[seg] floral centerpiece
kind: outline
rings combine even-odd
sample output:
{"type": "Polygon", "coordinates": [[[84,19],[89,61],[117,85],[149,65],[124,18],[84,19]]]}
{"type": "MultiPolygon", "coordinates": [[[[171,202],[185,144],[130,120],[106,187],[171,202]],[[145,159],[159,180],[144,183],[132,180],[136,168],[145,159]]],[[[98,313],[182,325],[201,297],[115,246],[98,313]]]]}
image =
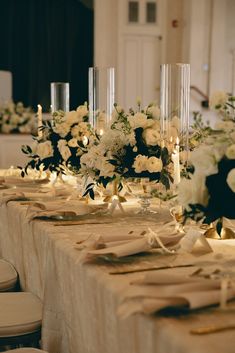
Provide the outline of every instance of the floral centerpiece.
{"type": "MultiPolygon", "coordinates": [[[[168,189],[172,180],[170,170],[170,164],[171,160],[167,148],[161,146],[160,125],[160,109],[156,106],[151,104],[143,110],[139,108],[136,112],[131,109],[127,114],[122,108],[115,104],[112,121],[110,126],[100,138],[99,143],[92,146],[87,153],[81,157],[81,169],[83,173],[90,176],[97,184],[101,184],[105,187],[114,180],[118,181],[131,178],[147,178],[157,183],[161,183],[168,189]]],[[[90,191],[94,185],[89,185],[90,191]]]]}
{"type": "Polygon", "coordinates": [[[65,167],[71,169],[75,172],[78,172],[80,168],[80,159],[82,154],[85,153],[96,138],[88,121],[88,109],[86,104],[78,107],[76,111],[65,112],[61,111],[54,112],[52,116],[52,120],[44,122],[42,128],[42,137],[35,137],[34,142],[32,146],[22,146],[22,150],[31,159],[23,169],[22,167],[22,177],[26,173],[28,168],[40,170],[42,168],[43,170],[56,171],[58,175],[61,171],[63,173],[65,167]]]}
{"type": "Polygon", "coordinates": [[[182,180],[179,186],[179,203],[183,206],[185,219],[189,218],[209,224],[214,221],[222,219],[223,216],[231,219],[235,218],[235,120],[235,97],[230,96],[223,92],[217,92],[210,98],[210,106],[220,115],[220,120],[216,123],[214,128],[207,129],[207,135],[200,146],[191,153],[191,173],[188,174],[187,178],[182,180]]]}
{"type": "Polygon", "coordinates": [[[0,105],[0,133],[31,133],[34,128],[34,120],[35,114],[32,109],[33,108],[28,107],[24,107],[23,103],[21,102],[16,103],[12,102],[8,102],[0,105]]]}

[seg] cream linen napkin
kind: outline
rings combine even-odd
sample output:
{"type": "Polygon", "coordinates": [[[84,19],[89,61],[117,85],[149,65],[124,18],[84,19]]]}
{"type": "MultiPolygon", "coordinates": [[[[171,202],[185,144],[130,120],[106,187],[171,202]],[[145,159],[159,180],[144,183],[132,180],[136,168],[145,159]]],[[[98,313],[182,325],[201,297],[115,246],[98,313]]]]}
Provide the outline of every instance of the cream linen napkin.
{"type": "Polygon", "coordinates": [[[69,201],[65,200],[59,200],[61,201],[41,202],[37,202],[32,204],[28,206],[26,217],[28,221],[30,221],[36,218],[51,218],[59,216],[63,217],[70,216],[72,217],[80,215],[80,216],[99,213],[106,210],[107,206],[106,204],[96,205],[89,205],[84,203],[84,202],[72,200],[69,201]]]}
{"type": "MultiPolygon", "coordinates": [[[[196,309],[220,303],[221,299],[221,279],[210,279],[195,275],[201,269],[196,267],[192,267],[190,268],[176,268],[168,270],[163,270],[155,271],[142,275],[141,279],[134,282],[123,294],[123,301],[118,310],[119,315],[123,317],[127,317],[132,314],[139,312],[150,314],[168,307],[179,307],[177,306],[187,307],[191,309],[196,309]]],[[[235,288],[229,287],[227,293],[227,300],[235,298],[235,288]]],[[[207,275],[211,270],[211,275],[215,272],[215,268],[213,266],[209,272],[207,268],[207,275]]]]}
{"type": "Polygon", "coordinates": [[[151,237],[149,233],[137,235],[136,234],[120,235],[113,236],[111,235],[107,236],[103,235],[90,238],[85,242],[75,247],[78,249],[83,249],[83,253],[87,255],[83,258],[88,260],[97,257],[102,257],[119,258],[136,254],[152,250],[153,249],[161,249],[163,244],[164,248],[167,247],[176,247],[183,235],[184,234],[179,234],[173,231],[172,230],[171,223],[169,226],[159,230],[158,234],[158,238],[159,242],[151,237]]]}
{"type": "Polygon", "coordinates": [[[22,202],[25,198],[25,193],[19,190],[14,190],[16,191],[6,192],[2,193],[0,197],[0,206],[6,205],[8,202],[13,201],[22,200],[22,202]]]}

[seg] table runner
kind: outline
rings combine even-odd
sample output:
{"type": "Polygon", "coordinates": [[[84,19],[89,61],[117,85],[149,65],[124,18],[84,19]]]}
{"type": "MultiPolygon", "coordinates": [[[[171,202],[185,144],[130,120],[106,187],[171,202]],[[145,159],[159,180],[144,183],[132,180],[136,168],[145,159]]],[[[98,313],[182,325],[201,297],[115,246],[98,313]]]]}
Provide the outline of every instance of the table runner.
{"type": "Polygon", "coordinates": [[[131,219],[121,223],[116,221],[112,224],[83,225],[60,227],[50,222],[45,222],[37,220],[29,222],[25,219],[27,207],[15,202],[10,202],[0,208],[0,255],[11,262],[19,272],[22,288],[36,294],[43,302],[43,315],[42,348],[52,353],[147,353],[213,353],[220,352],[227,353],[234,352],[235,336],[233,330],[205,336],[192,336],[189,332],[190,328],[215,323],[219,323],[224,319],[226,323],[235,322],[235,315],[232,311],[227,313],[210,310],[204,310],[199,313],[177,317],[169,317],[136,315],[123,320],[118,317],[116,312],[124,290],[131,279],[139,278],[137,273],[126,275],[109,275],[110,266],[103,264],[83,264],[80,260],[80,253],[73,248],[76,242],[86,238],[90,234],[103,234],[107,232],[127,232],[137,227],[144,230],[151,222],[142,221],[137,222],[131,219]]]}

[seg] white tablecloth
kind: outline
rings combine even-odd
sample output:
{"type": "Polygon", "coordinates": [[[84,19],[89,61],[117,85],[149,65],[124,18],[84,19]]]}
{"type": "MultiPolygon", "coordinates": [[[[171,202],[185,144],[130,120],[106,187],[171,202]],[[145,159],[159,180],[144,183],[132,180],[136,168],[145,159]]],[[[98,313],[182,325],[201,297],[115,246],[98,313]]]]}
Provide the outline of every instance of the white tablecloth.
{"type": "Polygon", "coordinates": [[[27,207],[15,202],[11,202],[0,208],[0,255],[14,264],[19,274],[22,288],[36,294],[43,302],[43,319],[42,342],[43,348],[51,353],[190,353],[234,353],[235,341],[234,331],[229,331],[203,336],[192,336],[189,332],[190,328],[214,323],[229,322],[235,322],[235,316],[233,312],[223,313],[216,313],[212,310],[204,310],[198,313],[176,317],[168,317],[136,315],[122,321],[117,315],[117,307],[122,297],[122,292],[128,285],[130,278],[136,278],[139,274],[119,275],[109,275],[110,265],[102,263],[92,264],[83,264],[80,260],[80,252],[74,248],[77,241],[84,239],[90,234],[98,234],[128,232],[132,229],[145,229],[149,223],[145,220],[137,221],[133,219],[106,224],[63,226],[56,226],[52,223],[40,221],[27,222],[25,216],[27,207]]]}

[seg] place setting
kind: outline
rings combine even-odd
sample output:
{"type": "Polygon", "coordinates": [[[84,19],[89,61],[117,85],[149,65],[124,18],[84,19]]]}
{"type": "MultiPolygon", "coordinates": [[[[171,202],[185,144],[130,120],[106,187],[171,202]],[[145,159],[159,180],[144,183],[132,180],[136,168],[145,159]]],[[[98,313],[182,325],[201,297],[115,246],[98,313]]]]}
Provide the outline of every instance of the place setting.
{"type": "Polygon", "coordinates": [[[23,353],[233,353],[235,321],[235,58],[233,23],[235,11],[232,1],[160,0],[117,1],[113,0],[60,0],[41,3],[13,0],[0,6],[2,25],[0,67],[0,352],[23,353]]]}

